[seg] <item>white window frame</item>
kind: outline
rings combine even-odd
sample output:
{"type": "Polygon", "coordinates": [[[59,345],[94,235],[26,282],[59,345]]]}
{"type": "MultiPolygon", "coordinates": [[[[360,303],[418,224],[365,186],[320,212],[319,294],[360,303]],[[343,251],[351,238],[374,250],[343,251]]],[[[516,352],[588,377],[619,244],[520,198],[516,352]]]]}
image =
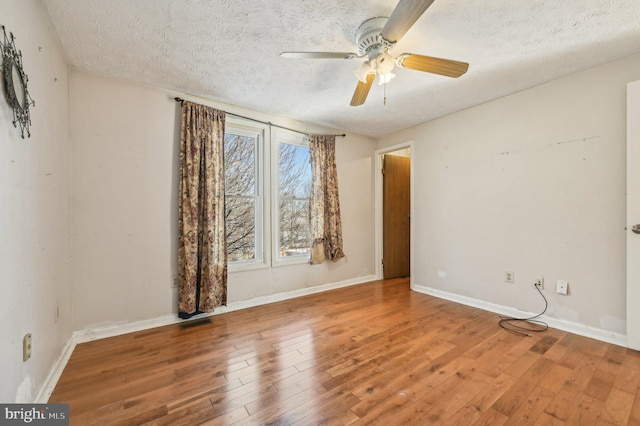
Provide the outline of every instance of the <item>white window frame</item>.
{"type": "Polygon", "coordinates": [[[299,133],[279,128],[273,129],[271,165],[271,195],[272,224],[271,228],[273,237],[271,241],[272,262],[272,266],[276,267],[299,264],[308,264],[310,261],[310,255],[290,256],[284,257],[280,255],[280,233],[279,210],[279,167],[280,143],[295,145],[309,148],[309,141],[307,136],[299,133]]]}
{"type": "Polygon", "coordinates": [[[269,164],[265,159],[270,158],[269,151],[270,144],[268,126],[234,117],[226,116],[225,132],[255,138],[254,152],[256,156],[255,161],[255,171],[256,194],[254,198],[256,203],[255,214],[255,258],[247,261],[228,262],[228,270],[233,272],[269,268],[270,252],[271,245],[264,243],[269,241],[271,237],[269,227],[264,225],[269,223],[269,204],[265,201],[270,200],[269,187],[269,164]]]}

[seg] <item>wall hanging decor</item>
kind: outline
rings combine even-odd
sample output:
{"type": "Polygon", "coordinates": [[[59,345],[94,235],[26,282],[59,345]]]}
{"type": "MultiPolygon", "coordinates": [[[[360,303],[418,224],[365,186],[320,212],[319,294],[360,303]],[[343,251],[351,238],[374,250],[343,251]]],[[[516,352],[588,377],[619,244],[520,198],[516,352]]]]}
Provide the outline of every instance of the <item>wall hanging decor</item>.
{"type": "Polygon", "coordinates": [[[2,52],[2,71],[7,102],[13,108],[13,123],[16,128],[20,125],[21,136],[24,140],[25,134],[30,137],[29,127],[31,124],[29,106],[35,106],[35,102],[30,96],[27,88],[28,78],[24,71],[22,64],[22,55],[21,51],[17,50],[15,44],[15,39],[12,33],[7,36],[4,25],[2,28],[4,41],[0,41],[0,48],[2,52]]]}

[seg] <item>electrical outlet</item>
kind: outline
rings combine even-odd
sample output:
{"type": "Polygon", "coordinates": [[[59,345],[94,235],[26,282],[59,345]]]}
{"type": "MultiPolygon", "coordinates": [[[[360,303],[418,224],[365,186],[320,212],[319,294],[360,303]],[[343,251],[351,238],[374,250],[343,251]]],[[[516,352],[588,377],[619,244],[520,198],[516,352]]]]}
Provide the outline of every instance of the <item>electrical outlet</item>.
{"type": "Polygon", "coordinates": [[[173,277],[171,285],[172,288],[177,288],[179,284],[179,277],[175,276],[176,277],[173,277]]]}
{"type": "Polygon", "coordinates": [[[32,337],[31,333],[29,333],[24,336],[23,341],[23,361],[25,362],[30,358],[32,349],[32,337]]]}
{"type": "Polygon", "coordinates": [[[539,289],[541,290],[544,289],[544,281],[543,277],[538,277],[534,278],[534,286],[539,289]]]}
{"type": "Polygon", "coordinates": [[[568,293],[568,281],[564,280],[557,280],[556,288],[556,292],[560,294],[567,295],[568,293]]]}
{"type": "Polygon", "coordinates": [[[514,283],[514,273],[510,271],[505,271],[504,279],[505,283],[514,283]]]}

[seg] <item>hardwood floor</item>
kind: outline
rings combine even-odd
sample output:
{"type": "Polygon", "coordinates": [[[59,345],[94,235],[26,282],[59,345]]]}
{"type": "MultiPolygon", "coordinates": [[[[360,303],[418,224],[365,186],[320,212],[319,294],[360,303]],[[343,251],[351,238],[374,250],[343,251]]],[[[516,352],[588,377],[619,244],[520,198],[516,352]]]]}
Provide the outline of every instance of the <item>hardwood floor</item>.
{"type": "Polygon", "coordinates": [[[387,425],[471,425],[530,424],[551,425],[640,424],[640,353],[553,329],[527,337],[517,336],[499,328],[495,314],[409,291],[408,279],[380,281],[211,317],[211,323],[183,329],[178,324],[77,345],[49,402],[69,403],[72,425],[254,425],[378,424],[387,425]]]}

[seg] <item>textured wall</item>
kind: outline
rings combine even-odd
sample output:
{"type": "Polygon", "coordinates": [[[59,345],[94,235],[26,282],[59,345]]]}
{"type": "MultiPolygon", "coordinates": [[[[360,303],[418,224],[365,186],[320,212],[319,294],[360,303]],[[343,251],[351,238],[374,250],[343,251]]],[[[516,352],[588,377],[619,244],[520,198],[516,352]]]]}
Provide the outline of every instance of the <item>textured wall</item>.
{"type": "Polygon", "coordinates": [[[71,333],[70,279],[69,274],[70,250],[70,202],[68,132],[68,69],[45,11],[39,0],[7,0],[0,2],[0,23],[16,36],[16,46],[22,53],[24,69],[29,78],[28,89],[36,104],[32,111],[31,139],[21,139],[19,130],[12,125],[12,112],[5,101],[4,93],[0,93],[0,317],[0,402],[32,401],[71,333]],[[33,333],[33,355],[26,363],[22,359],[22,338],[27,333],[33,333]],[[54,324],[54,308],[59,305],[60,318],[54,324]]]}
{"type": "Polygon", "coordinates": [[[577,74],[395,134],[380,141],[379,147],[410,140],[415,141],[414,168],[416,175],[415,263],[413,280],[416,284],[532,312],[539,312],[544,305],[531,284],[535,276],[544,275],[550,316],[625,335],[626,307],[625,289],[626,83],[640,78],[640,55],[577,74]],[[555,294],[556,279],[568,280],[570,294],[566,296],[555,294]],[[515,271],[516,284],[504,284],[504,271],[515,271]]]}

